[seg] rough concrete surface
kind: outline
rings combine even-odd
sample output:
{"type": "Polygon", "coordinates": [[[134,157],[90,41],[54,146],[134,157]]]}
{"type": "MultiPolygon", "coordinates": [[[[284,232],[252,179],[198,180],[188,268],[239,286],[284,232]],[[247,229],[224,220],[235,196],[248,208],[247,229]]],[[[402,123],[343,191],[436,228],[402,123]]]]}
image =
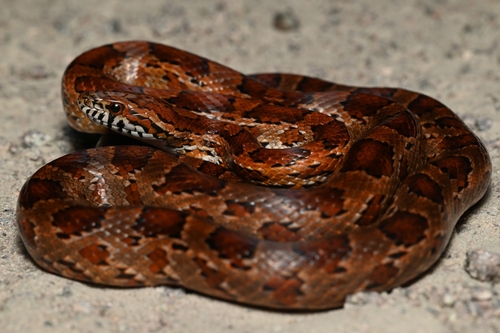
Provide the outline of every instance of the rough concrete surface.
{"type": "Polygon", "coordinates": [[[0,206],[0,332],[385,332],[500,332],[500,289],[498,285],[472,279],[464,269],[467,252],[475,250],[500,253],[499,191],[500,105],[500,0],[366,0],[270,1],[218,0],[108,1],[0,0],[0,206]],[[359,294],[350,298],[343,309],[314,313],[284,313],[244,307],[169,287],[126,289],[96,287],[68,280],[43,271],[30,260],[20,240],[15,220],[16,200],[22,184],[39,167],[53,159],[74,150],[80,137],[66,125],[61,106],[60,79],[67,63],[83,51],[111,41],[143,39],[167,44],[202,55],[246,73],[276,71],[305,74],[354,85],[397,86],[419,91],[439,99],[460,115],[485,142],[494,163],[493,181],[485,198],[462,217],[450,245],[440,261],[426,274],[407,286],[382,294],[359,294]]]}

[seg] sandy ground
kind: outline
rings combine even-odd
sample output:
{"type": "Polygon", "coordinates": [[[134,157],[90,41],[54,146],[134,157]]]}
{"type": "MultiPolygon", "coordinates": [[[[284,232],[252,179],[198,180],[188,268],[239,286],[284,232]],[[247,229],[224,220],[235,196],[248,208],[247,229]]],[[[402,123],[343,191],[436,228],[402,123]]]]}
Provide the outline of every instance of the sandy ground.
{"type": "Polygon", "coordinates": [[[339,332],[500,332],[500,287],[472,279],[464,269],[466,252],[476,249],[500,253],[500,224],[498,220],[498,171],[500,139],[500,2],[495,0],[448,0],[276,1],[254,0],[187,1],[175,0],[110,1],[0,0],[0,170],[0,206],[0,332],[339,332]],[[19,238],[15,220],[16,199],[22,184],[41,165],[75,149],[75,133],[66,124],[60,101],[60,78],[66,66],[75,56],[88,49],[106,43],[129,39],[145,39],[172,45],[221,62],[245,73],[279,71],[306,74],[355,85],[399,86],[427,93],[443,101],[462,117],[486,143],[494,164],[492,185],[484,200],[463,216],[447,251],[432,270],[408,286],[383,294],[361,294],[351,298],[343,309],[316,313],[300,314],[273,312],[245,307],[166,287],[135,289],[98,288],[51,275],[41,270],[30,260],[19,238]],[[276,14],[283,14],[286,19],[275,21],[276,14]]]}

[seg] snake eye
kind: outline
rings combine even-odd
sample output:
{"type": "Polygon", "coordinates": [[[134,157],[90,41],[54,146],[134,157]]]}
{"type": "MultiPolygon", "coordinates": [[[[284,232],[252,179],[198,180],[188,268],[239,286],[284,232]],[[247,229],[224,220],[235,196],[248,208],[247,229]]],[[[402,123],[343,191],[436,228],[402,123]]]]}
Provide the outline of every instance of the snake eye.
{"type": "Polygon", "coordinates": [[[112,113],[117,113],[123,110],[124,107],[123,104],[122,104],[115,102],[106,106],[106,109],[112,113]]]}

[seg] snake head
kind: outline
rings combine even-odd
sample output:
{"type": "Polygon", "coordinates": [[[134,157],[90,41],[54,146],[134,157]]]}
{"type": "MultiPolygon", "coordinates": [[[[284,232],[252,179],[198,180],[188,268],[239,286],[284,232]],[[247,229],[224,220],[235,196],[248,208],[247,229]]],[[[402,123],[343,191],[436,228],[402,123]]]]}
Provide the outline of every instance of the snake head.
{"type": "Polygon", "coordinates": [[[148,103],[147,98],[139,94],[123,92],[94,91],[92,92],[81,92],[78,98],[78,105],[82,112],[94,123],[107,128],[115,132],[142,139],[153,139],[159,130],[151,125],[154,119],[149,119],[155,115],[152,111],[144,107],[148,103]],[[142,103],[137,103],[139,99],[142,103]]]}

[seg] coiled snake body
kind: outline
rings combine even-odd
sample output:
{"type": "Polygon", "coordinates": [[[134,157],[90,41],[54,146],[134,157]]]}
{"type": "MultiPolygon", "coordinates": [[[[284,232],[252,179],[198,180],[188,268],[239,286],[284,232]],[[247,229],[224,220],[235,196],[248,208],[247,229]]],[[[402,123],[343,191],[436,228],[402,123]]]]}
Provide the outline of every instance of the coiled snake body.
{"type": "Polygon", "coordinates": [[[266,307],[290,309],[322,309],[342,306],[347,295],[362,290],[382,291],[403,284],[428,269],[441,255],[461,214],[483,196],[490,181],[491,163],[484,146],[453,112],[433,98],[401,89],[348,87],[312,78],[287,74],[244,75],[209,60],[167,46],[140,41],[110,44],[83,53],[68,66],[62,81],[63,102],[71,125],[77,130],[97,133],[118,132],[156,146],[107,146],[71,153],[44,166],[31,177],[21,191],[18,206],[18,222],[24,244],[35,261],[46,270],[80,281],[119,286],[176,285],[227,300],[266,307]]]}

